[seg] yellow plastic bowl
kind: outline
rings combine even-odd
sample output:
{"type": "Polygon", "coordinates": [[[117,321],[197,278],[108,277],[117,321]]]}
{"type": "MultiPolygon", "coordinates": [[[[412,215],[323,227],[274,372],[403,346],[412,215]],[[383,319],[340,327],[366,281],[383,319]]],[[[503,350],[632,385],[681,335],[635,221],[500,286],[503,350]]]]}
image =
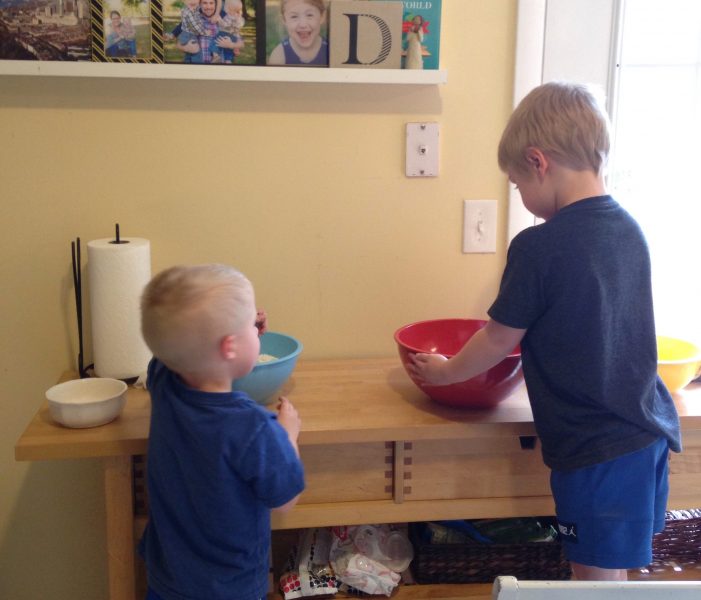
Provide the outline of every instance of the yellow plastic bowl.
{"type": "Polygon", "coordinates": [[[677,392],[686,386],[698,375],[701,368],[701,348],[690,342],[670,337],[658,336],[657,341],[658,363],[658,374],[670,392],[677,392]]]}

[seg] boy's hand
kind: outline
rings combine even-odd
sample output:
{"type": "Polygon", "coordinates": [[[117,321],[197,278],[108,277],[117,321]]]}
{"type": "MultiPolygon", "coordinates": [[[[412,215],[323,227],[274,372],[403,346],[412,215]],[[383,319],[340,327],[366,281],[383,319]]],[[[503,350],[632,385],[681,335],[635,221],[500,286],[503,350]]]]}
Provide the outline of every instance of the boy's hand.
{"type": "Polygon", "coordinates": [[[286,397],[280,397],[280,403],[277,408],[278,412],[278,421],[287,432],[291,440],[295,446],[301,427],[301,419],[296,409],[286,397]]]}
{"type": "Polygon", "coordinates": [[[263,310],[258,311],[256,316],[255,325],[258,329],[259,335],[263,335],[267,330],[267,313],[263,310]]]}
{"type": "Polygon", "coordinates": [[[410,355],[412,363],[407,365],[407,369],[413,376],[427,384],[438,385],[444,385],[450,383],[447,376],[446,369],[448,360],[445,356],[438,354],[432,354],[420,353],[410,355]]]}
{"type": "MultiPolygon", "coordinates": [[[[279,397],[280,402],[277,408],[278,412],[278,421],[283,428],[287,433],[291,444],[298,458],[300,457],[299,449],[297,440],[301,426],[301,420],[297,411],[290,401],[285,397],[279,397]]],[[[283,505],[274,508],[275,511],[284,513],[290,510],[297,502],[299,494],[283,505]]]]}

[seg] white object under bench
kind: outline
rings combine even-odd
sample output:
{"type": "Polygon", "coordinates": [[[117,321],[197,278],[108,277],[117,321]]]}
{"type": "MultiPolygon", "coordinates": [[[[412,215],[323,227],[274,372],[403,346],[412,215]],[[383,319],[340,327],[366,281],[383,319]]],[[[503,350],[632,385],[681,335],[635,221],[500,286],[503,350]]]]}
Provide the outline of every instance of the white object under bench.
{"type": "Polygon", "coordinates": [[[522,581],[510,576],[500,576],[495,579],[491,600],[618,600],[622,598],[640,600],[698,600],[701,596],[701,581],[665,581],[645,582],[631,581],[621,582],[599,581],[522,581]]]}

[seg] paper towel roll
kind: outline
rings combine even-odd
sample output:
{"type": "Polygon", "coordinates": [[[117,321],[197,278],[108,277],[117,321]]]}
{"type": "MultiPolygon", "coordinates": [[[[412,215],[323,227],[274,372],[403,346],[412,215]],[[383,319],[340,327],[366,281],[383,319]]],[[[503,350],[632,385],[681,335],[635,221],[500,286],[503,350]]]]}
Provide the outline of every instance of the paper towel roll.
{"type": "Polygon", "coordinates": [[[140,297],[151,276],[150,255],[150,242],[142,238],[121,238],[121,243],[113,243],[113,239],[99,239],[88,242],[88,267],[94,367],[97,376],[124,379],[135,377],[147,369],[151,354],[141,335],[140,314],[140,297]]]}

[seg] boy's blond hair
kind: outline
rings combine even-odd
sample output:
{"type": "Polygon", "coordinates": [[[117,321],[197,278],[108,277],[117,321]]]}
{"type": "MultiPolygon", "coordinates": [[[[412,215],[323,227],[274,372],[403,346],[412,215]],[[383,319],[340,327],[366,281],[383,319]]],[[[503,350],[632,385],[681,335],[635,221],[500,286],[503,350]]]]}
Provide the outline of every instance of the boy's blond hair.
{"type": "MultiPolygon", "coordinates": [[[[322,15],[325,13],[326,8],[326,4],[325,0],[304,0],[306,4],[316,7],[322,15]]],[[[284,16],[286,5],[291,0],[281,0],[280,7],[282,13],[284,16]]]]}
{"type": "Polygon", "coordinates": [[[522,173],[528,172],[530,166],[525,151],[530,147],[537,148],[563,166],[579,171],[590,170],[599,175],[605,165],[610,147],[609,120],[598,94],[585,85],[562,82],[550,82],[535,88],[520,102],[510,118],[502,135],[498,150],[499,167],[505,172],[512,170],[522,173]]]}
{"type": "Polygon", "coordinates": [[[171,369],[179,373],[204,371],[208,368],[210,359],[218,352],[219,344],[225,336],[236,333],[246,326],[253,326],[256,314],[253,286],[244,275],[230,266],[219,264],[206,264],[193,266],[174,266],[156,275],[145,288],[141,299],[142,333],[147,344],[155,356],[171,369]]]}

